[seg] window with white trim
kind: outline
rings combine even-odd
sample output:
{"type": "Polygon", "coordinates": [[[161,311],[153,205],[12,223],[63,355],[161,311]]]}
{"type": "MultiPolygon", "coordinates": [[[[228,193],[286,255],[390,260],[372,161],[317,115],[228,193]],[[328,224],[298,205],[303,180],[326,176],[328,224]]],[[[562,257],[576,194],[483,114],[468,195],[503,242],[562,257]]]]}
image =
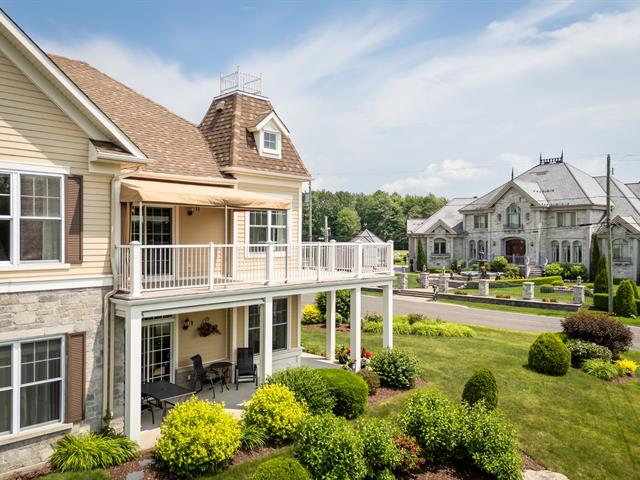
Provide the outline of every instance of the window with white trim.
{"type": "Polygon", "coordinates": [[[267,131],[265,130],[263,133],[263,151],[270,153],[278,154],[279,152],[280,135],[279,132],[267,131]]]}
{"type": "Polygon", "coordinates": [[[562,261],[565,263],[571,263],[571,247],[569,242],[567,241],[562,241],[561,248],[562,257],[562,261]]]}
{"type": "Polygon", "coordinates": [[[249,252],[265,252],[265,247],[256,246],[270,241],[279,244],[286,244],[288,236],[287,211],[279,210],[263,211],[249,212],[249,238],[249,252]]]}
{"type": "Polygon", "coordinates": [[[551,261],[554,262],[559,262],[560,260],[560,245],[558,241],[555,240],[551,242],[551,261]]]}
{"type": "Polygon", "coordinates": [[[61,175],[51,175],[11,172],[0,172],[0,263],[15,264],[30,262],[62,262],[63,229],[62,224],[63,204],[62,179],[61,175]]]}
{"type": "Polygon", "coordinates": [[[59,337],[47,339],[16,342],[0,345],[0,434],[14,434],[30,428],[62,421],[63,410],[63,339],[59,337]]]}
{"type": "Polygon", "coordinates": [[[433,253],[437,255],[440,254],[446,254],[446,240],[442,239],[435,239],[434,242],[434,246],[433,253]]]}
{"type": "MultiPolygon", "coordinates": [[[[272,330],[272,351],[288,349],[288,321],[289,313],[288,298],[274,298],[272,307],[273,311],[272,330]]],[[[264,308],[259,305],[250,305],[248,308],[248,347],[252,349],[255,355],[260,353],[260,327],[261,309],[264,308]]]]}
{"type": "Polygon", "coordinates": [[[573,262],[576,263],[582,263],[583,260],[582,255],[582,242],[576,240],[576,241],[573,242],[573,262]]]}
{"type": "Polygon", "coordinates": [[[576,212],[557,212],[557,227],[571,227],[576,226],[576,212]]]}
{"type": "Polygon", "coordinates": [[[615,239],[612,244],[613,248],[613,259],[619,261],[630,260],[631,256],[629,242],[625,239],[615,239]]]}

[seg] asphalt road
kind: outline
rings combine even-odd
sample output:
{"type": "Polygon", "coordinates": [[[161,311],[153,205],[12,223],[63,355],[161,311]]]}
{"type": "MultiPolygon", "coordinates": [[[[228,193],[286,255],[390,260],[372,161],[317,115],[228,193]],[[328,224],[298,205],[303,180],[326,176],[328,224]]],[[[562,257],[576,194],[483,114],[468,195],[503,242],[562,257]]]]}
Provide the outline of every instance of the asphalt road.
{"type": "MultiPolygon", "coordinates": [[[[472,308],[464,306],[429,301],[425,299],[412,297],[404,297],[396,295],[394,299],[394,313],[399,314],[420,313],[433,318],[439,318],[447,321],[492,327],[534,332],[551,331],[561,331],[560,317],[556,317],[472,308]]],[[[372,312],[382,312],[382,297],[363,295],[363,302],[362,309],[363,313],[372,312]]],[[[640,327],[630,327],[634,333],[634,349],[640,350],[640,327]]],[[[313,302],[313,296],[306,296],[303,300],[305,304],[313,302]]]]}

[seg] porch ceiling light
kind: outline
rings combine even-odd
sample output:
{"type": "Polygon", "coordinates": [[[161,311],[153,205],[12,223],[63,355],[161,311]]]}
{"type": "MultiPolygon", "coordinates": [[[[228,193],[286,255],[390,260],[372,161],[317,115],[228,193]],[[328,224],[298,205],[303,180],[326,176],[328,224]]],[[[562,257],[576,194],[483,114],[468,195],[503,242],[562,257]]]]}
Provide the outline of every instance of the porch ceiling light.
{"type": "Polygon", "coordinates": [[[193,321],[191,321],[187,316],[183,322],[182,328],[186,331],[187,330],[193,325],[193,321]]]}

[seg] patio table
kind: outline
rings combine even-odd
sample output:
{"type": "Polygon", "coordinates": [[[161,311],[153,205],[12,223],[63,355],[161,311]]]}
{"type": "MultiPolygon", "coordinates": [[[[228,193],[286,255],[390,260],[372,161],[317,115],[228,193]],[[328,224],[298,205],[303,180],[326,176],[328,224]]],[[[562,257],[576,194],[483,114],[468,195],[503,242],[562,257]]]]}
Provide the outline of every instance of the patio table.
{"type": "Polygon", "coordinates": [[[146,383],[142,383],[141,388],[141,394],[152,398],[162,405],[163,411],[163,418],[166,414],[167,408],[167,404],[172,405],[176,403],[171,401],[195,393],[194,389],[189,389],[172,383],[165,380],[159,380],[161,381],[146,383]]]}
{"type": "Polygon", "coordinates": [[[227,377],[230,373],[229,371],[232,366],[233,368],[233,363],[226,361],[220,362],[215,362],[209,365],[210,371],[215,372],[221,379],[221,391],[225,391],[224,390],[225,385],[229,391],[229,387],[227,381],[227,377]]]}

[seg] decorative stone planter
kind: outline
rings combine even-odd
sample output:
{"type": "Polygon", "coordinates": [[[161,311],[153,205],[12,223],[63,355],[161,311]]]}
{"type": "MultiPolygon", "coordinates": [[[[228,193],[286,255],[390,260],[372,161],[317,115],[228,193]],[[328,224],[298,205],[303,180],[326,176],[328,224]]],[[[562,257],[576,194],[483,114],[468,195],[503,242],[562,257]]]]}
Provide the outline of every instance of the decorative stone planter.
{"type": "Polygon", "coordinates": [[[478,283],[479,283],[479,296],[484,297],[488,297],[489,295],[489,280],[485,279],[481,279],[478,283]]]}
{"type": "Polygon", "coordinates": [[[582,285],[577,285],[573,287],[573,298],[572,303],[581,305],[584,303],[585,299],[585,287],[582,285]]]}
{"type": "Polygon", "coordinates": [[[523,285],[523,299],[526,300],[533,300],[534,298],[534,283],[532,282],[524,282],[523,285]]]}

